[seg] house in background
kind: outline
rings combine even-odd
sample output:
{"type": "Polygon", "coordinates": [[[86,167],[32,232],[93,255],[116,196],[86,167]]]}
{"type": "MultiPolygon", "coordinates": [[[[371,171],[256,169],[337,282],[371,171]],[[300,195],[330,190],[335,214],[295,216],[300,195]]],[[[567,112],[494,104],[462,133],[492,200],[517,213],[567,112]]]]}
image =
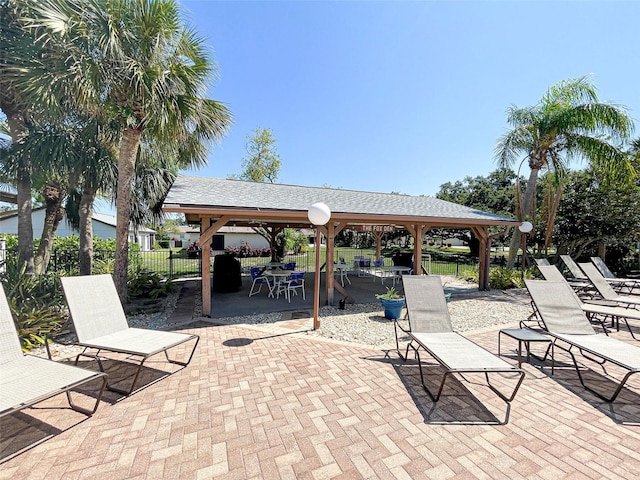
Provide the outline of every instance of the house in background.
{"type": "MultiPolygon", "coordinates": [[[[218,233],[213,236],[212,241],[212,251],[223,251],[228,247],[232,246],[236,247],[246,243],[253,248],[269,248],[269,243],[266,239],[249,227],[241,227],[225,226],[220,229],[218,233]]],[[[199,240],[200,234],[199,226],[187,226],[179,226],[180,233],[172,235],[172,242],[171,246],[181,246],[185,248],[190,244],[199,240]]]]}
{"type": "MultiPolygon", "coordinates": [[[[224,226],[212,237],[212,251],[217,252],[223,251],[228,247],[238,247],[243,244],[247,244],[254,248],[269,248],[270,246],[268,241],[251,227],[244,227],[224,226]]],[[[186,248],[190,244],[199,240],[200,234],[199,226],[179,226],[180,233],[172,235],[171,247],[176,246],[186,248]]],[[[314,242],[316,232],[312,229],[299,229],[300,233],[310,238],[310,243],[314,242]]]]}
{"type": "MultiPolygon", "coordinates": [[[[93,213],[93,236],[97,238],[106,239],[116,239],[116,228],[117,220],[115,216],[98,213],[93,213]]],[[[129,231],[129,242],[138,244],[142,250],[150,250],[155,240],[155,230],[149,229],[141,226],[136,231],[131,224],[129,231]]],[[[0,234],[17,234],[18,222],[17,212],[9,212],[0,215],[0,234]]],[[[34,239],[40,239],[44,223],[45,213],[45,207],[33,209],[32,213],[33,231],[34,239]]],[[[63,237],[78,236],[79,232],[71,227],[65,216],[61,221],[56,232],[56,237],[63,237]]]]}

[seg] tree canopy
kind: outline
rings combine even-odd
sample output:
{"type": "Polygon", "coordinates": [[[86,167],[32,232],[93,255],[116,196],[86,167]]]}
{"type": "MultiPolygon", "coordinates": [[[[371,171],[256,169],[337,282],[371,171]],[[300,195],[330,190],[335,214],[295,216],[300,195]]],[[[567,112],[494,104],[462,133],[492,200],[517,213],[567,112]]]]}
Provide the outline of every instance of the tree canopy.
{"type": "Polygon", "coordinates": [[[230,177],[236,179],[266,183],[276,183],[279,174],[281,163],[277,150],[276,141],[270,129],[266,128],[256,128],[252,134],[247,136],[245,147],[247,153],[242,162],[243,172],[238,175],[233,175],[230,177]]]}
{"type": "MultiPolygon", "coordinates": [[[[512,106],[507,111],[507,120],[512,128],[499,138],[495,151],[499,166],[513,166],[517,163],[527,161],[530,171],[523,198],[517,213],[520,220],[530,220],[535,224],[535,198],[538,175],[542,169],[558,172],[565,172],[573,159],[584,159],[602,176],[612,182],[628,181],[635,173],[622,147],[633,130],[633,123],[623,107],[599,101],[595,87],[587,76],[562,81],[548,89],[539,102],[535,105],[523,108],[512,106]]],[[[512,267],[520,239],[520,232],[514,231],[510,245],[509,266],[512,267]]]]}

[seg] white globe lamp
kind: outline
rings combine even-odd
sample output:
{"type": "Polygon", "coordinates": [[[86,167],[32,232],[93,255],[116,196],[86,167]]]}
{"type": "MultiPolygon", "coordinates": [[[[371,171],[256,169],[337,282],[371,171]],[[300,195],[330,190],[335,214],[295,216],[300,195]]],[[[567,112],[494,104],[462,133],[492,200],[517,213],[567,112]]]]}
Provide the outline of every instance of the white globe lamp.
{"type": "Polygon", "coordinates": [[[318,318],[319,306],[320,278],[320,226],[324,225],[331,219],[331,211],[327,205],[321,202],[312,204],[308,209],[308,218],[311,223],[316,226],[316,234],[315,249],[316,253],[315,272],[314,295],[314,310],[313,329],[316,330],[319,328],[319,316],[318,318]]]}
{"type": "Polygon", "coordinates": [[[327,205],[321,202],[317,202],[319,203],[315,203],[308,208],[308,218],[312,224],[317,226],[321,225],[325,225],[329,220],[331,216],[331,211],[327,205]]]}
{"type": "Polygon", "coordinates": [[[525,221],[518,227],[521,232],[526,234],[532,231],[533,227],[532,223],[527,221],[525,221]]]}
{"type": "Polygon", "coordinates": [[[521,233],[522,253],[522,259],[521,266],[522,278],[524,278],[524,271],[526,267],[527,238],[527,234],[531,232],[533,228],[532,222],[525,221],[518,227],[521,233]]]}

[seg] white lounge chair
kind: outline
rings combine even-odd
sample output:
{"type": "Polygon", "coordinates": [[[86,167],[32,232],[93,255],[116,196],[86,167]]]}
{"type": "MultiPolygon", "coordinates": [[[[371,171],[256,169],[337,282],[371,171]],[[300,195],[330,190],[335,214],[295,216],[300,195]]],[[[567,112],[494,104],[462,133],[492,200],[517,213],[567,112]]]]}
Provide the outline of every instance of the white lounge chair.
{"type": "Polygon", "coordinates": [[[633,294],[640,293],[640,279],[620,278],[616,277],[611,271],[601,257],[591,257],[591,261],[595,265],[606,280],[614,289],[618,293],[633,294]]]}
{"type": "Polygon", "coordinates": [[[0,417],[13,413],[65,392],[69,404],[72,409],[89,416],[95,412],[99,404],[107,382],[107,375],[42,358],[23,354],[18,336],[4,290],[0,284],[0,417]],[[97,393],[95,403],[92,408],[85,408],[75,404],[71,396],[71,390],[94,381],[100,381],[100,386],[97,393]]]}
{"type": "Polygon", "coordinates": [[[619,394],[625,384],[633,374],[640,372],[640,348],[609,336],[596,333],[577,299],[566,282],[556,282],[544,280],[531,280],[526,279],[525,283],[543,323],[547,331],[554,339],[550,346],[552,362],[552,374],[554,373],[555,359],[555,346],[567,352],[571,357],[580,381],[585,388],[607,402],[612,402],[619,394]],[[606,396],[586,385],[583,378],[574,353],[574,347],[586,359],[591,360],[603,366],[607,361],[628,371],[611,396],[606,396]]]}
{"type": "MultiPolygon", "coordinates": [[[[586,313],[589,320],[599,323],[603,329],[604,333],[608,335],[605,320],[612,319],[612,326],[616,326],[619,331],[620,319],[626,324],[628,330],[634,339],[636,339],[634,332],[629,324],[629,320],[640,320],[640,310],[629,308],[620,307],[617,301],[588,299],[583,301],[576,293],[576,298],[578,298],[582,309],[586,313]]],[[[560,282],[566,282],[566,280],[558,269],[554,265],[548,266],[537,266],[545,280],[560,282]]]]}
{"type": "Polygon", "coordinates": [[[76,364],[81,356],[86,356],[96,360],[101,371],[104,371],[100,355],[102,351],[120,353],[141,359],[129,389],[122,389],[107,385],[108,390],[128,395],[133,392],[139,375],[146,359],[163,351],[168,362],[184,366],[190,363],[199,340],[199,335],[135,328],[130,328],[110,274],[89,276],[63,277],[61,281],[77,336],[79,345],[86,348],[76,358],[76,364]],[[181,361],[170,359],[166,350],[192,340],[195,342],[187,361],[181,361]]]}
{"type": "Polygon", "coordinates": [[[509,405],[515,396],[525,376],[524,370],[512,365],[463,336],[453,331],[440,276],[412,276],[406,275],[403,282],[409,326],[408,330],[403,329],[395,320],[396,336],[396,346],[401,359],[406,360],[410,348],[414,350],[419,364],[422,386],[433,401],[437,402],[441,396],[447,377],[452,374],[483,373],[490,389],[509,405]],[[422,364],[419,352],[421,348],[438,362],[445,370],[437,392],[433,394],[425,384],[422,364]],[[497,373],[517,373],[519,378],[515,387],[510,395],[503,394],[490,383],[489,375],[497,373]],[[408,334],[411,340],[407,346],[404,357],[400,351],[398,335],[398,329],[408,334]]]}
{"type": "Polygon", "coordinates": [[[621,304],[628,307],[640,308],[640,296],[630,295],[622,295],[618,294],[602,275],[595,265],[592,263],[579,263],[580,267],[594,287],[603,299],[621,304]]]}

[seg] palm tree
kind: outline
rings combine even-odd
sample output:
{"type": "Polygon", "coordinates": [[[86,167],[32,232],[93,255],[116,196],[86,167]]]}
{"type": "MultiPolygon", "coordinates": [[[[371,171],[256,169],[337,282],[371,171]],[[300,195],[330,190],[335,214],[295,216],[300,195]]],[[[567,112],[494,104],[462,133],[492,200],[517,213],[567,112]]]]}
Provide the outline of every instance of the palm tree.
{"type": "Polygon", "coordinates": [[[30,78],[28,93],[39,96],[48,95],[44,103],[55,108],[56,98],[62,98],[104,122],[117,119],[122,129],[118,151],[118,169],[115,283],[121,300],[126,300],[128,256],[128,233],[130,221],[132,185],[139,148],[143,134],[151,141],[175,151],[178,144],[181,159],[189,159],[189,165],[198,166],[206,162],[207,143],[222,139],[232,120],[226,105],[203,97],[214,72],[214,64],[201,38],[189,27],[183,25],[177,2],[173,0],[85,0],[81,2],[66,0],[39,0],[34,8],[39,13],[32,23],[33,29],[44,29],[49,42],[57,44],[65,56],[47,58],[50,64],[62,67],[49,74],[30,78]]]}
{"type": "MultiPolygon", "coordinates": [[[[16,0],[0,0],[0,109],[4,113],[11,140],[10,150],[22,144],[29,132],[29,125],[34,114],[34,107],[28,103],[19,84],[14,81],[26,67],[33,66],[33,62],[39,55],[40,48],[32,34],[24,28],[21,18],[28,14],[28,6],[16,0]]],[[[34,263],[32,213],[32,166],[29,158],[23,158],[18,163],[10,167],[3,163],[2,167],[5,172],[10,171],[11,182],[16,186],[18,218],[18,264],[28,273],[32,272],[34,263]]]]}
{"type": "MultiPolygon", "coordinates": [[[[498,164],[503,167],[512,167],[519,159],[518,155],[523,154],[522,162],[527,161],[530,169],[523,199],[518,212],[519,220],[535,220],[534,202],[538,175],[543,168],[562,173],[572,159],[585,159],[598,171],[610,179],[621,179],[627,181],[635,174],[628,158],[620,147],[632,131],[633,123],[623,108],[611,104],[599,102],[595,88],[588,77],[561,81],[549,89],[538,104],[526,108],[510,107],[507,111],[508,122],[514,128],[500,137],[495,150],[498,164]]],[[[513,268],[516,252],[520,245],[520,233],[515,230],[511,240],[508,267],[513,268]]]]}

